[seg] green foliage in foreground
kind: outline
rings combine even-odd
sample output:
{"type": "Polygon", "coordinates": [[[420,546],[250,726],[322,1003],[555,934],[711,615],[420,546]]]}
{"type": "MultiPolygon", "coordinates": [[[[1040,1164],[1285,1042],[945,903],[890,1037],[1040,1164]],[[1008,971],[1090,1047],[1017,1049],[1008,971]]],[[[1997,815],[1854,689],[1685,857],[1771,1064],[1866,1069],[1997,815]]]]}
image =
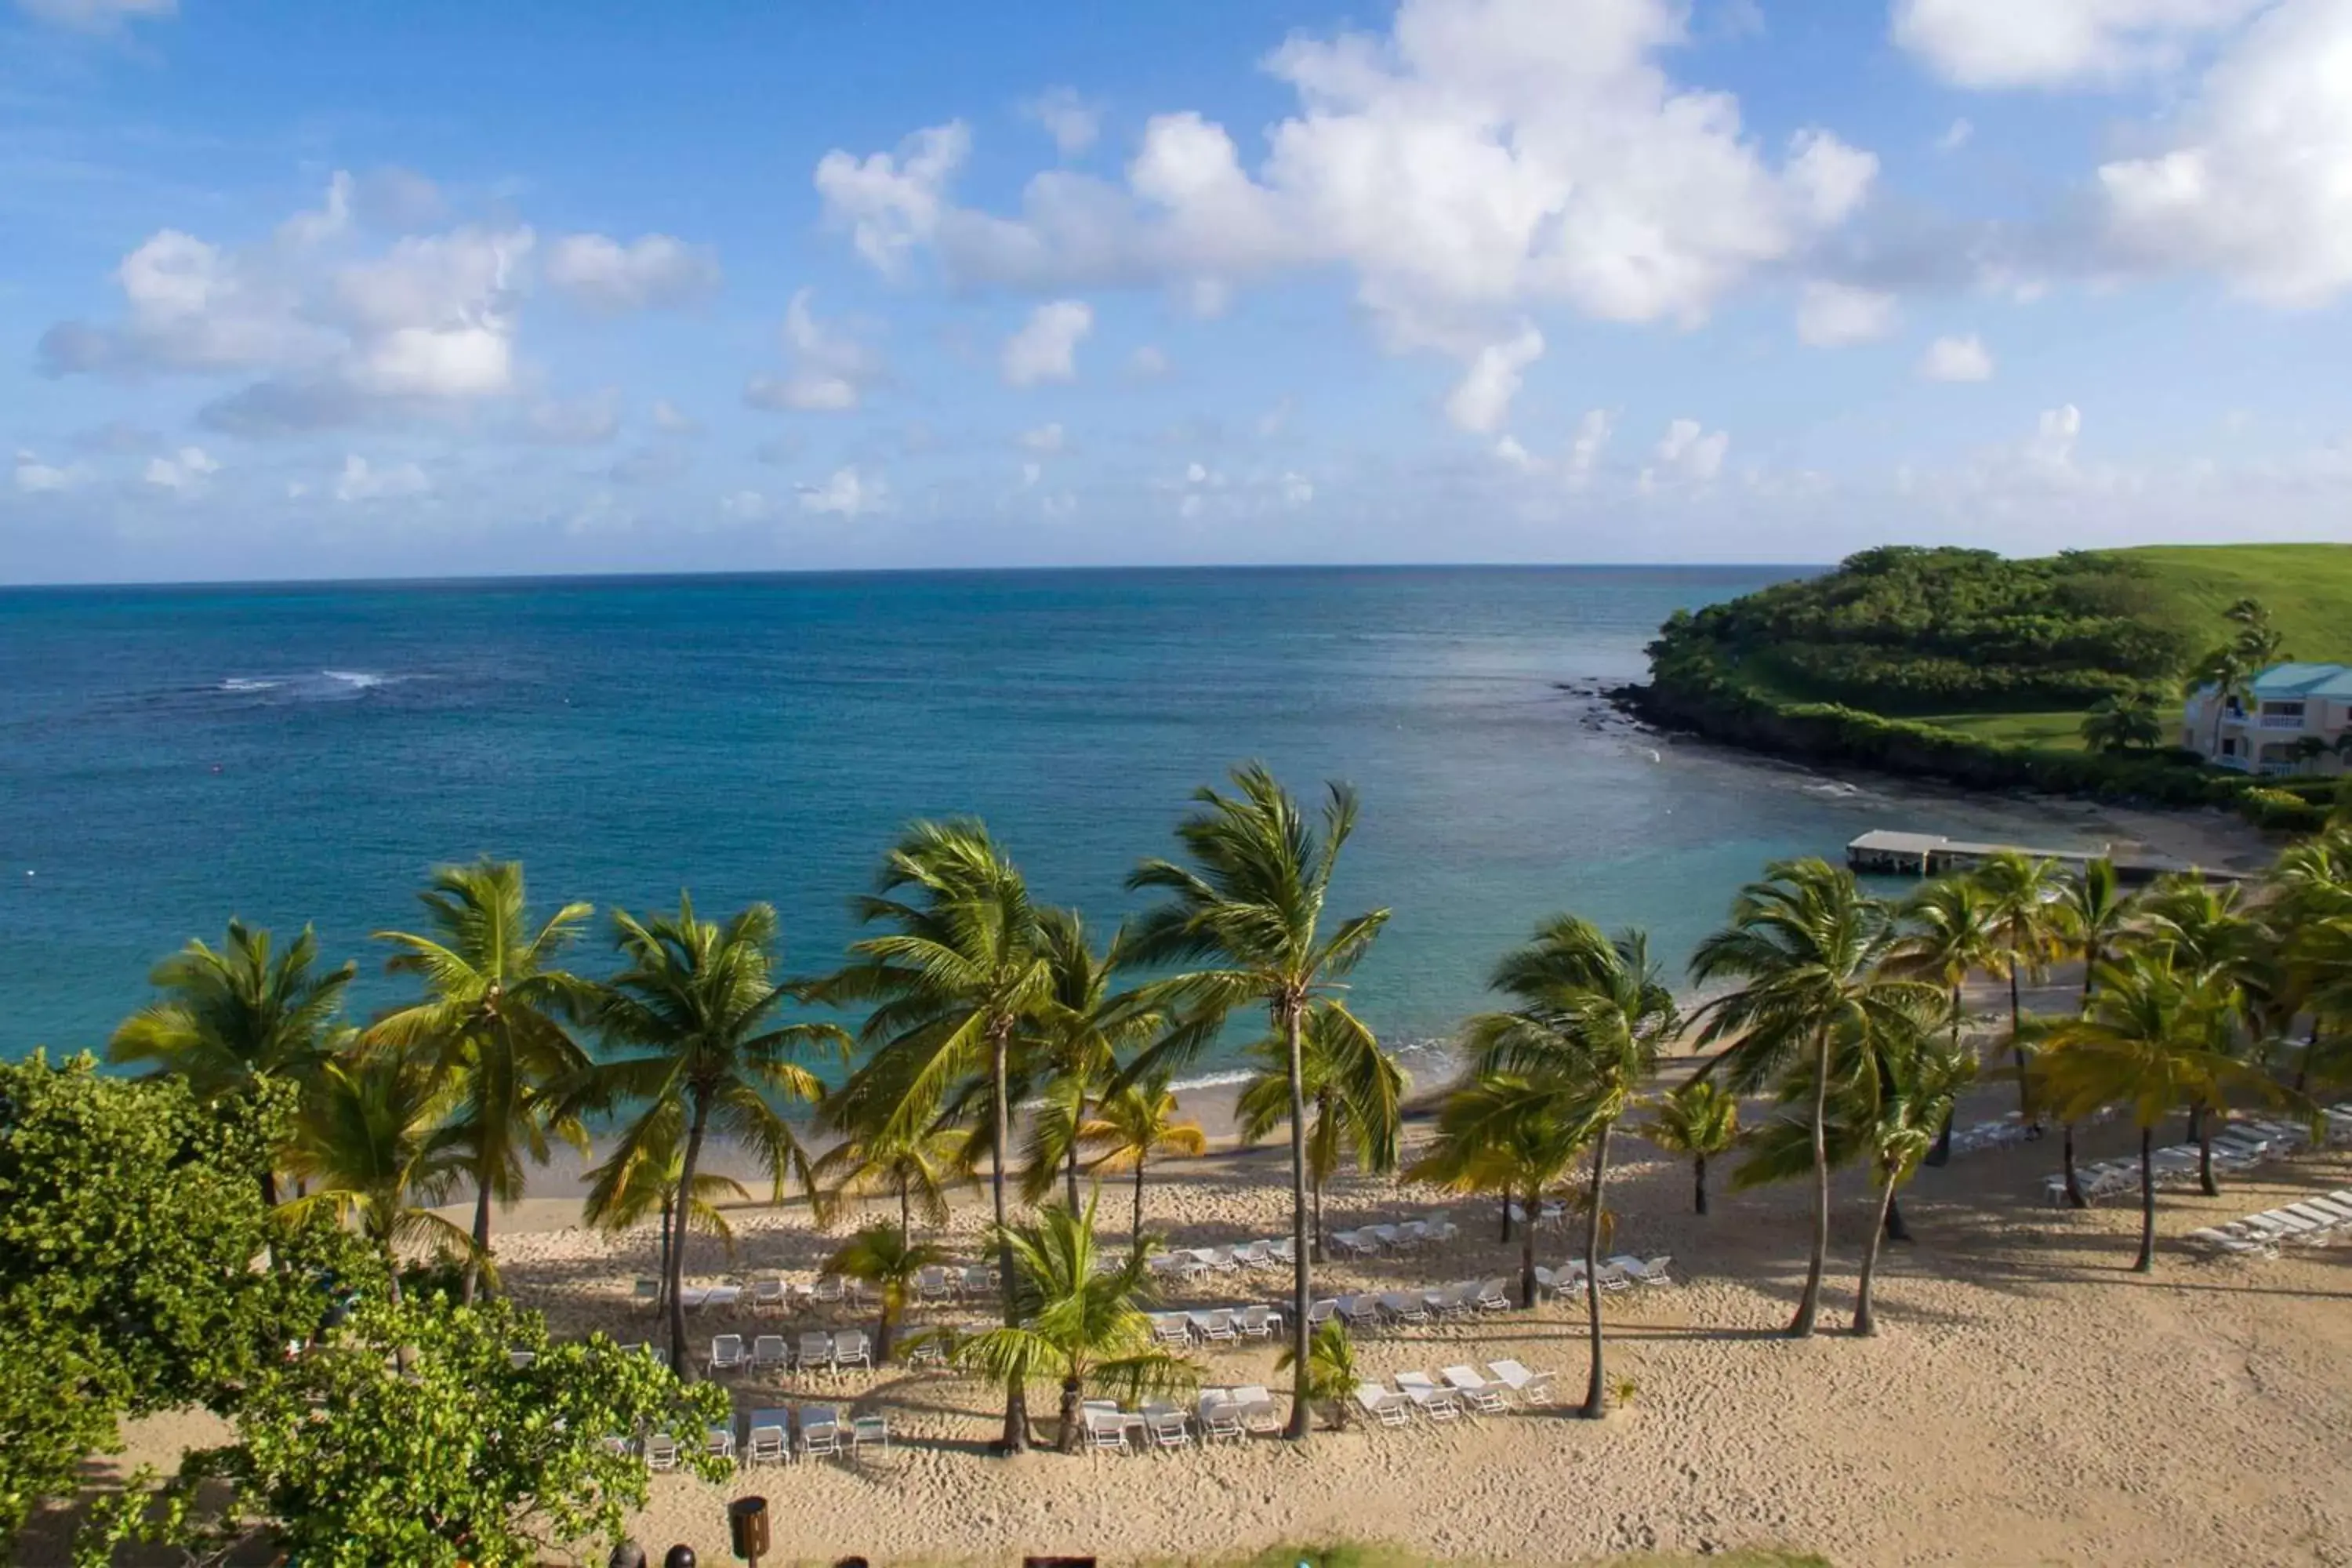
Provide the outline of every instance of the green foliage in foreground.
{"type": "MultiPolygon", "coordinates": [[[[467,1309],[437,1297],[428,1301],[363,1306],[328,1345],[266,1373],[247,1392],[235,1415],[238,1443],[190,1455],[140,1532],[184,1544],[196,1562],[214,1562],[257,1532],[302,1563],[322,1568],[471,1562],[488,1568],[536,1563],[550,1551],[620,1539],[626,1517],[647,1503],[648,1477],[642,1459],[606,1442],[655,1429],[678,1436],[682,1466],[713,1482],[730,1465],[702,1452],[701,1429],[730,1418],[726,1391],[709,1384],[682,1387],[667,1366],[602,1339],[551,1344],[540,1317],[495,1299],[467,1309]],[[528,1366],[512,1365],[510,1350],[534,1352],[528,1366]]],[[[82,1544],[82,1568],[107,1562],[103,1532],[82,1544]]]]}

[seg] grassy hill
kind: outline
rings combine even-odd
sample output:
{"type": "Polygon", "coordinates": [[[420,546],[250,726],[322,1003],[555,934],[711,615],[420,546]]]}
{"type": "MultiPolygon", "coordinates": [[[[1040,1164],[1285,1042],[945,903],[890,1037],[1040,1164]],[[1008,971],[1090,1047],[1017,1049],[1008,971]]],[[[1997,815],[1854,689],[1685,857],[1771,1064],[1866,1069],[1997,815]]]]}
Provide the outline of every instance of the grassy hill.
{"type": "Polygon", "coordinates": [[[2289,653],[2300,659],[2352,663],[2352,544],[2260,544],[2212,546],[2162,546],[2099,552],[2096,557],[2129,563],[2147,570],[2161,615],[2210,641],[2217,640],[2224,609],[2243,597],[2259,599],[2286,638],[2289,653]]]}

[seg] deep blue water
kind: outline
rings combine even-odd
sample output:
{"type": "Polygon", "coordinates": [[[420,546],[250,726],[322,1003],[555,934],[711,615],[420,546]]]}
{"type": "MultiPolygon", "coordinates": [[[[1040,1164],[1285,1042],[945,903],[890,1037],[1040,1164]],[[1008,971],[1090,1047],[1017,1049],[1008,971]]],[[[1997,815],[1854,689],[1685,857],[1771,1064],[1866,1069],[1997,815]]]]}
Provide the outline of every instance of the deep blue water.
{"type": "Polygon", "coordinates": [[[1108,921],[1131,906],[1119,883],[1139,857],[1164,852],[1188,791],[1255,756],[1301,790],[1345,778],[1364,802],[1338,900],[1340,912],[1386,903],[1396,915],[1357,982],[1356,1004],[1391,1037],[1432,1037],[1475,1006],[1493,956],[1555,909],[1650,927],[1660,953],[1677,963],[1768,858],[1833,851],[1865,826],[2031,824],[2025,807],[1939,808],[1936,825],[1886,797],[1631,732],[1554,682],[1638,677],[1646,639],[1671,611],[1737,595],[1789,574],[1750,568],[1138,571],[0,592],[0,1055],[94,1045],[144,996],[148,965],[193,934],[215,937],[229,914],[282,930],[315,921],[330,955],[362,959],[363,1008],[394,997],[365,932],[415,923],[414,894],[432,864],[486,854],[524,858],[537,903],[576,898],[644,910],[690,888],[706,913],[763,898],[783,911],[789,963],[810,972],[831,964],[852,932],[846,908],[898,826],[916,815],[981,814],[1045,896],[1108,921]]]}

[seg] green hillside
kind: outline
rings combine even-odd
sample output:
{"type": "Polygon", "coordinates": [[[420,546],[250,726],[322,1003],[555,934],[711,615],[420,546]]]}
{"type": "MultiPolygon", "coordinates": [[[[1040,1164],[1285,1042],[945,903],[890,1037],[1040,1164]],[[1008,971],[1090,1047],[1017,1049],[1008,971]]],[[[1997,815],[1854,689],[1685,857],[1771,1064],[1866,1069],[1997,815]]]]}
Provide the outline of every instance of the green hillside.
{"type": "Polygon", "coordinates": [[[2223,610],[2242,598],[2259,599],[2285,637],[2288,651],[2298,659],[2352,663],[2352,544],[2264,544],[2212,546],[2159,546],[2099,553],[2146,568],[2164,616],[2212,640],[2218,637],[2223,610]]]}

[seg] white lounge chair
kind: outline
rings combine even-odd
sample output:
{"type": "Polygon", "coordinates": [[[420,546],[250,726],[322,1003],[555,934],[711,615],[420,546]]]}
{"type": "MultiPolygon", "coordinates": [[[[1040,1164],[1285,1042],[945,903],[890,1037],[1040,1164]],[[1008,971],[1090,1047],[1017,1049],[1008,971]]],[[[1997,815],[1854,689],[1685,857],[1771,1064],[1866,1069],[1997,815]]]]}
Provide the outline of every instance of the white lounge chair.
{"type": "Polygon", "coordinates": [[[1488,1370],[1496,1380],[1509,1389],[1517,1401],[1527,1407],[1548,1405],[1553,1403],[1553,1373],[1532,1372],[1515,1359],[1488,1362],[1488,1370]]]}
{"type": "Polygon", "coordinates": [[[780,1277],[754,1279],[751,1289],[751,1309],[756,1313],[776,1313],[783,1311],[789,1304],[789,1290],[785,1281],[780,1277]]]}
{"type": "Polygon", "coordinates": [[[1478,1310],[1486,1311],[1501,1311],[1510,1310],[1514,1304],[1508,1293],[1508,1280],[1502,1279],[1480,1281],[1475,1303],[1478,1310]]]}
{"type": "Polygon", "coordinates": [[[710,1373],[740,1369],[747,1363],[748,1358],[743,1339],[738,1333],[716,1336],[712,1341],[708,1363],[710,1373]]]}
{"type": "Polygon", "coordinates": [[[1338,1299],[1337,1307],[1339,1317],[1353,1331],[1369,1331],[1378,1328],[1382,1321],[1381,1310],[1375,1299],[1368,1295],[1352,1295],[1338,1299]]]}
{"type": "Polygon", "coordinates": [[[927,1267],[919,1269],[915,1282],[915,1295],[918,1302],[928,1304],[952,1301],[956,1294],[956,1284],[945,1268],[927,1267]]]}
{"type": "Polygon", "coordinates": [[[526,1350],[511,1350],[509,1353],[510,1369],[519,1371],[530,1367],[537,1361],[536,1352],[526,1350]]]}
{"type": "Polygon", "coordinates": [[[846,1289],[845,1281],[838,1275],[825,1274],[820,1277],[812,1289],[813,1299],[819,1303],[838,1304],[844,1300],[846,1289]]]}
{"type": "Polygon", "coordinates": [[[1237,1329],[1244,1336],[1261,1339],[1271,1339],[1281,1331],[1282,1321],[1281,1312],[1271,1307],[1260,1303],[1243,1307],[1236,1321],[1237,1329]]]}
{"type": "Polygon", "coordinates": [[[704,1310],[730,1311],[736,1308],[743,1295],[742,1288],[734,1284],[709,1287],[703,1298],[702,1306],[704,1310]]]}
{"type": "Polygon", "coordinates": [[[1154,1447],[1169,1450],[1191,1447],[1192,1440],[1189,1417],[1184,1411],[1169,1405],[1155,1403],[1143,1406],[1144,1426],[1149,1439],[1154,1447]]]}
{"type": "Polygon", "coordinates": [[[791,1359],[789,1344],[783,1336],[776,1334],[762,1334],[755,1337],[751,1348],[751,1365],[756,1371],[783,1370],[789,1367],[791,1359]]]}
{"type": "Polygon", "coordinates": [[[1175,1348],[1186,1348],[1191,1344],[1192,1323],[1189,1314],[1181,1312],[1155,1313],[1151,1317],[1153,1340],[1156,1343],[1175,1348]]]}
{"type": "Polygon", "coordinates": [[[1107,1409],[1093,1405],[1082,1409],[1086,1434],[1086,1446],[1091,1450],[1107,1450],[1125,1453],[1129,1451],[1126,1419],[1114,1406],[1107,1409]]]}
{"type": "Polygon", "coordinates": [[[837,1407],[830,1405],[802,1405],[800,1412],[799,1450],[805,1457],[834,1457],[839,1455],[841,1437],[837,1407]]]}
{"type": "Polygon", "coordinates": [[[789,1457],[789,1412],[782,1409],[761,1409],[753,1411],[749,1417],[744,1458],[747,1465],[784,1464],[789,1457]]]}
{"type": "Polygon", "coordinates": [[[679,1460],[678,1446],[675,1437],[667,1432],[648,1435],[645,1441],[645,1458],[648,1470],[666,1471],[677,1469],[679,1460]]]}
{"type": "Polygon", "coordinates": [[[1360,1384],[1355,1390],[1354,1397],[1357,1404],[1376,1424],[1385,1426],[1404,1426],[1410,1423],[1412,1405],[1403,1396],[1376,1384],[1360,1384]]]}
{"type": "Polygon", "coordinates": [[[1192,1314],[1192,1324],[1204,1341],[1212,1342],[1231,1342],[1238,1339],[1239,1333],[1233,1310],[1213,1310],[1192,1314]]]}
{"type": "Polygon", "coordinates": [[[835,1369],[835,1352],[833,1334],[824,1331],[807,1331],[799,1334],[797,1362],[799,1370],[805,1372],[820,1369],[830,1372],[835,1369]]]}
{"type": "Polygon", "coordinates": [[[1508,1392],[1503,1385],[1482,1377],[1467,1365],[1456,1365],[1444,1368],[1441,1374],[1448,1386],[1459,1393],[1475,1410],[1490,1414],[1502,1413],[1509,1408],[1508,1392]]]}
{"type": "Polygon", "coordinates": [[[1663,1255],[1645,1261],[1630,1254],[1610,1258],[1611,1262],[1618,1266],[1626,1277],[1640,1284],[1647,1286],[1665,1286],[1673,1283],[1667,1270],[1672,1260],[1670,1255],[1663,1255]]]}
{"type": "Polygon", "coordinates": [[[1337,1299],[1319,1299],[1310,1302],[1307,1314],[1307,1323],[1310,1330],[1338,1316],[1339,1302],[1337,1299]]]}
{"type": "Polygon", "coordinates": [[[731,1460],[736,1456],[736,1443],[731,1426],[712,1426],[706,1429],[705,1451],[712,1456],[731,1460]]]}
{"type": "Polygon", "coordinates": [[[1246,1441],[1248,1435],[1239,1405],[1233,1400],[1229,1390],[1209,1390],[1202,1393],[1196,1408],[1196,1415],[1204,1443],[1223,1440],[1246,1441]]]}
{"type": "Polygon", "coordinates": [[[1446,1422],[1459,1419],[1464,1414],[1463,1405],[1459,1393],[1437,1384],[1423,1372],[1406,1372],[1396,1374],[1395,1381],[1400,1393],[1412,1403],[1431,1421],[1446,1422]]]}
{"type": "Polygon", "coordinates": [[[878,1447],[887,1454],[889,1447],[889,1435],[886,1417],[878,1412],[854,1415],[850,1424],[850,1441],[853,1454],[869,1446],[878,1447]]]}
{"type": "Polygon", "coordinates": [[[1281,1413],[1270,1393],[1264,1385],[1241,1385],[1232,1390],[1232,1398],[1245,1426],[1253,1432],[1272,1432],[1281,1427],[1281,1413]]]}
{"type": "Polygon", "coordinates": [[[1407,1323],[1427,1323],[1430,1320],[1430,1310],[1423,1297],[1404,1292],[1387,1292],[1379,1297],[1380,1306],[1383,1312],[1395,1321],[1407,1323]]]}

